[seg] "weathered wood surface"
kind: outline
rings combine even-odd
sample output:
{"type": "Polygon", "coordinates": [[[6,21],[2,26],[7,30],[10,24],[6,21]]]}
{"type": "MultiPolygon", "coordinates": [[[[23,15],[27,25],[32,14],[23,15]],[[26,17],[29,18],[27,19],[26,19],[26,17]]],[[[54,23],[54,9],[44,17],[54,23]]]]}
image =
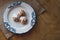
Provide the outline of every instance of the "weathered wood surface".
{"type": "MultiPolygon", "coordinates": [[[[29,32],[25,34],[21,35],[15,35],[9,40],[60,40],[60,0],[37,0],[38,2],[42,4],[42,5],[46,10],[47,11],[40,15],[37,15],[37,21],[35,27],[29,32]]],[[[5,36],[3,34],[1,30],[0,32],[0,40],[6,40],[5,36]]],[[[0,10],[1,12],[1,8],[0,10]]],[[[0,0],[0,2],[1,2],[1,1],[0,0]]]]}

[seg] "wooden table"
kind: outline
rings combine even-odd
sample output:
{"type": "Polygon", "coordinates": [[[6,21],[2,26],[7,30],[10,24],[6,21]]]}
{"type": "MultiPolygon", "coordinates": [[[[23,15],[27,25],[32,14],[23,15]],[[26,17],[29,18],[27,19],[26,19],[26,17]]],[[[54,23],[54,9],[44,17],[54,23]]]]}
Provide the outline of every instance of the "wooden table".
{"type": "MultiPolygon", "coordinates": [[[[46,10],[47,11],[42,14],[37,16],[37,20],[38,20],[36,23],[35,27],[29,32],[25,34],[21,35],[15,35],[9,40],[60,40],[60,0],[37,0],[38,2],[42,4],[42,5],[46,10]]],[[[6,39],[1,30],[0,31],[0,40],[6,40],[6,39]]]]}

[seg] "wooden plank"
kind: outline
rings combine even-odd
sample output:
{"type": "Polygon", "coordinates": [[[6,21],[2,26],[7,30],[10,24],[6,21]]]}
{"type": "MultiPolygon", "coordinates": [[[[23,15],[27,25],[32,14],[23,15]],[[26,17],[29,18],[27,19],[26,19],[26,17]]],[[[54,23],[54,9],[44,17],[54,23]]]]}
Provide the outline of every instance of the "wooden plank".
{"type": "Polygon", "coordinates": [[[1,30],[0,31],[0,40],[6,40],[6,39],[1,30]]]}

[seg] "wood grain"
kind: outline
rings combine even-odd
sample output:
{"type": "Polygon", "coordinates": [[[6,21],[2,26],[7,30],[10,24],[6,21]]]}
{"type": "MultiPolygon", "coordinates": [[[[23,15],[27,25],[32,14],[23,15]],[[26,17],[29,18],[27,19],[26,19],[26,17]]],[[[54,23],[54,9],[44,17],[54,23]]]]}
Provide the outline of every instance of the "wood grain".
{"type": "MultiPolygon", "coordinates": [[[[42,5],[46,10],[47,11],[40,15],[37,15],[37,20],[36,24],[33,29],[29,32],[25,34],[19,35],[15,35],[9,40],[60,40],[60,0],[37,0],[38,2],[42,4],[42,5]]],[[[4,40],[5,39],[4,36],[4,34],[3,36],[1,30],[0,32],[0,40],[4,40]],[[1,36],[2,36],[2,37],[1,38],[1,36]]]]}
{"type": "Polygon", "coordinates": [[[1,30],[0,31],[0,40],[6,40],[6,39],[1,30]]]}

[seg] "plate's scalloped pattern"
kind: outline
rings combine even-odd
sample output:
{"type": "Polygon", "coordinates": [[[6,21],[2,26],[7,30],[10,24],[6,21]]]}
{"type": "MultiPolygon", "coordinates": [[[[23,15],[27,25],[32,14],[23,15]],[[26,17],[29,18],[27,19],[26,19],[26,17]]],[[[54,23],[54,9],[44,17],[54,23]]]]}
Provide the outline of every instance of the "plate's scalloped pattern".
{"type": "Polygon", "coordinates": [[[8,8],[12,8],[12,7],[20,5],[22,2],[15,2],[11,3],[8,7],[8,8]]]}
{"type": "Polygon", "coordinates": [[[8,22],[4,22],[5,25],[8,30],[14,32],[12,33],[16,33],[16,30],[9,25],[8,22]]]}
{"type": "Polygon", "coordinates": [[[34,12],[32,12],[32,15],[31,26],[34,26],[36,20],[36,16],[34,12]]]}

